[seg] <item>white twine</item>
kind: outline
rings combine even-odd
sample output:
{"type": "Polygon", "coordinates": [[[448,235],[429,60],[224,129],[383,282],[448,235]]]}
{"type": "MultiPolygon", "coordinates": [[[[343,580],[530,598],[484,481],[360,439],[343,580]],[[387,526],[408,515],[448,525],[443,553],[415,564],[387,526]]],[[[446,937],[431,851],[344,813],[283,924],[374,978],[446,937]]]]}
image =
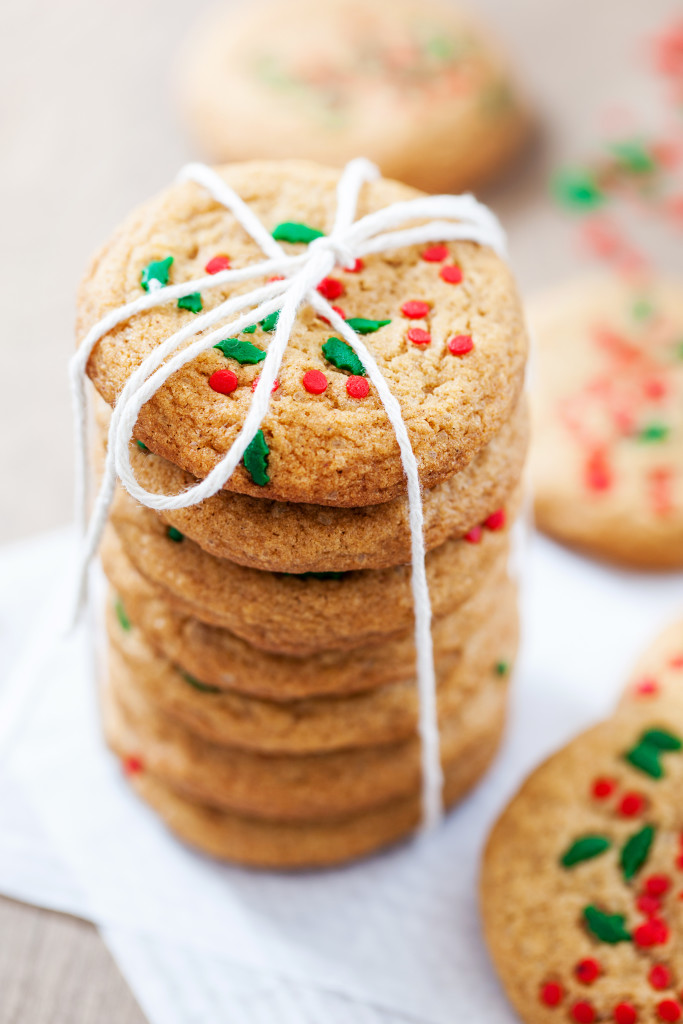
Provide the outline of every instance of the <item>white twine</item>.
{"type": "Polygon", "coordinates": [[[265,261],[174,285],[154,288],[133,301],[109,313],[90,329],[69,365],[76,432],[77,484],[77,514],[84,536],[79,564],[75,615],[79,614],[84,602],[88,567],[101,539],[118,478],[134,499],[155,510],[174,510],[194,505],[220,491],[239,463],[268,412],[271,394],[300,306],[308,302],[356,352],[385,409],[396,436],[407,483],[412,565],[411,584],[414,603],[416,660],[419,702],[418,731],[421,743],[423,830],[431,829],[443,815],[443,785],[431,629],[431,608],[426,574],[422,500],[418,466],[400,408],[365,342],[315,288],[337,264],[350,269],[358,258],[406,246],[436,241],[467,240],[491,247],[505,258],[505,236],[495,216],[471,196],[433,196],[397,203],[354,221],[361,186],[379,177],[378,169],[362,157],[348,163],[338,181],[336,214],[332,232],[311,242],[302,254],[288,255],[243,201],[213,169],[201,164],[190,164],[180,173],[180,181],[194,181],[228,209],[265,254],[265,261]],[[166,495],[146,491],[137,481],[131,467],[129,445],[141,408],[174,373],[229,334],[235,336],[277,310],[279,316],[244,423],[230,449],[205,478],[180,494],[166,495]],[[197,316],[151,351],[127,380],[112,413],[102,482],[86,529],[86,484],[87,478],[85,370],[95,344],[118,325],[143,312],[191,293],[273,275],[283,275],[284,280],[274,281],[232,298],[197,316]],[[417,219],[429,222],[411,228],[402,225],[417,219]]]}

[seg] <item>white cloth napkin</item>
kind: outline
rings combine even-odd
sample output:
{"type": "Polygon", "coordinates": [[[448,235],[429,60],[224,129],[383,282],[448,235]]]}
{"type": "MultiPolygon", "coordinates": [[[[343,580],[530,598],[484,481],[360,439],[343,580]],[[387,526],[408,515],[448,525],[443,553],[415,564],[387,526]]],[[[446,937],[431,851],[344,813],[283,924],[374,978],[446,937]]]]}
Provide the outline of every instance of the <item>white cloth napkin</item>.
{"type": "Polygon", "coordinates": [[[100,739],[90,656],[82,632],[68,640],[58,637],[65,599],[58,585],[71,558],[72,538],[64,532],[0,551],[0,665],[15,664],[0,686],[0,892],[96,921],[153,1024],[208,1024],[215,1021],[291,1024],[389,1024],[393,1022],[511,1024],[515,1019],[497,985],[482,942],[476,896],[479,855],[490,823],[529,769],[575,731],[609,711],[635,657],[668,620],[683,612],[683,577],[624,574],[591,563],[536,537],[527,555],[524,592],[525,639],[516,682],[512,717],[504,750],[486,780],[436,834],[345,869],[292,876],[258,873],[216,864],[172,840],[155,815],[133,796],[100,739]],[[41,599],[58,586],[41,611],[41,599]]]}

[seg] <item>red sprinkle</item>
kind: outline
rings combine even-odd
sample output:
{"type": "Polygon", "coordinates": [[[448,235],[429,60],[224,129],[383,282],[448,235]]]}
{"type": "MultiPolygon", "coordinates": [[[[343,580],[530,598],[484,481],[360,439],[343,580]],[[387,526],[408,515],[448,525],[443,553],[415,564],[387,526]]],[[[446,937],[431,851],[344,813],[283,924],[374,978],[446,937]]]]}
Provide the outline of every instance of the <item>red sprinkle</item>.
{"type": "MultiPolygon", "coordinates": [[[[252,392],[255,391],[257,385],[260,378],[260,374],[254,378],[252,382],[251,387],[252,392]]],[[[271,394],[278,390],[279,385],[279,381],[276,379],[271,390],[271,394]]]]}
{"type": "Polygon", "coordinates": [[[477,544],[481,541],[483,532],[481,525],[475,525],[469,532],[464,535],[464,540],[468,542],[473,544],[477,544]]]}
{"type": "Polygon", "coordinates": [[[505,509],[501,508],[492,513],[485,519],[484,526],[491,531],[498,531],[504,528],[506,524],[506,514],[505,509]]]}
{"type": "MultiPolygon", "coordinates": [[[[346,315],[343,309],[337,305],[333,305],[332,308],[342,319],[346,320],[346,315]]],[[[330,324],[330,320],[322,314],[318,314],[319,319],[328,324],[330,324]]]]}
{"type": "Polygon", "coordinates": [[[468,353],[473,349],[474,345],[473,341],[470,335],[458,335],[453,337],[448,341],[447,346],[451,354],[458,356],[462,356],[468,353]]]}
{"type": "Polygon", "coordinates": [[[426,302],[418,300],[412,300],[404,303],[401,307],[401,312],[404,317],[411,319],[420,319],[426,317],[430,310],[430,305],[426,302]]]}
{"type": "Polygon", "coordinates": [[[649,973],[649,981],[652,987],[657,990],[663,990],[671,987],[671,973],[668,967],[662,964],[657,964],[652,967],[649,973]]]}
{"type": "Polygon", "coordinates": [[[677,1022],[681,1017],[682,1012],[679,1002],[669,999],[663,1000],[657,1005],[657,1012],[660,1020],[667,1022],[677,1022]]]}
{"type": "Polygon", "coordinates": [[[636,944],[643,948],[647,948],[666,943],[669,937],[669,928],[665,921],[659,918],[653,917],[636,929],[633,934],[633,939],[636,944]]]}
{"type": "Polygon", "coordinates": [[[640,794],[633,792],[629,792],[624,795],[619,805],[619,813],[625,817],[631,817],[636,816],[643,811],[646,802],[644,797],[640,794]]]}
{"type": "Polygon", "coordinates": [[[360,399],[367,397],[369,393],[369,382],[365,377],[359,376],[351,376],[347,379],[346,390],[350,397],[360,399]]]}
{"type": "Polygon", "coordinates": [[[657,897],[665,894],[671,888],[671,880],[667,875],[661,874],[653,874],[645,879],[644,888],[648,895],[657,897]]]}
{"type": "Polygon", "coordinates": [[[441,262],[449,257],[449,251],[446,245],[442,244],[436,244],[424,250],[421,255],[422,259],[428,262],[441,262]]]}
{"type": "Polygon", "coordinates": [[[445,265],[440,271],[440,276],[444,282],[452,284],[458,284],[462,282],[463,278],[463,273],[460,267],[456,265],[445,265]]]}
{"type": "Polygon", "coordinates": [[[585,482],[588,489],[597,492],[609,490],[612,485],[612,473],[605,454],[602,450],[598,450],[591,455],[587,460],[585,466],[585,482]]]}
{"type": "Polygon", "coordinates": [[[636,902],[636,906],[639,911],[649,917],[655,916],[661,909],[661,901],[658,897],[645,894],[639,896],[636,902]]]}
{"type": "Polygon", "coordinates": [[[592,794],[595,799],[606,799],[614,793],[617,785],[616,780],[605,777],[601,777],[594,780],[592,787],[592,794]]]}
{"type": "Polygon", "coordinates": [[[230,269],[230,259],[225,255],[216,255],[208,261],[205,267],[205,272],[211,275],[218,273],[224,270],[230,269]]]}
{"type": "Polygon", "coordinates": [[[208,382],[210,387],[215,391],[224,395],[228,395],[235,391],[238,386],[238,379],[235,373],[229,369],[220,369],[211,375],[208,382]]]}
{"type": "Polygon", "coordinates": [[[325,277],[317,286],[318,292],[325,298],[332,301],[340,297],[344,292],[344,286],[341,281],[330,277],[325,277]]]}
{"type": "Polygon", "coordinates": [[[677,655],[672,658],[669,663],[670,667],[676,669],[683,669],[683,654],[680,655],[677,655]]]}
{"type": "Polygon", "coordinates": [[[659,692],[659,684],[655,679],[648,677],[644,678],[634,685],[634,692],[639,696],[652,696],[659,692]]]}
{"type": "Polygon", "coordinates": [[[143,762],[140,758],[134,755],[132,755],[125,758],[122,763],[123,770],[126,775],[133,775],[142,772],[144,767],[143,762]]]}
{"type": "Polygon", "coordinates": [[[351,273],[357,273],[361,272],[364,268],[364,262],[361,258],[356,258],[352,266],[344,268],[346,272],[351,273]]]}
{"type": "Polygon", "coordinates": [[[643,381],[643,391],[646,397],[655,400],[662,398],[666,395],[667,391],[666,383],[661,378],[651,377],[643,381]]]}
{"type": "Polygon", "coordinates": [[[318,395],[324,393],[328,385],[328,380],[323,372],[316,370],[312,370],[305,373],[302,380],[305,390],[312,394],[318,395]]]}
{"type": "Polygon", "coordinates": [[[613,1016],[614,1018],[615,1024],[636,1024],[637,1018],[637,1013],[634,1007],[627,1003],[620,1003],[615,1007],[613,1016]]]}
{"type": "Polygon", "coordinates": [[[601,967],[598,961],[591,958],[580,961],[575,968],[575,974],[578,980],[584,984],[590,985],[601,975],[601,967]]]}
{"type": "Polygon", "coordinates": [[[596,1014],[592,1005],[587,1002],[581,1001],[574,1004],[571,1010],[572,1018],[579,1024],[591,1024],[595,1020],[596,1014]]]}
{"type": "Polygon", "coordinates": [[[564,996],[564,991],[561,985],[556,982],[549,982],[542,985],[539,995],[540,1001],[547,1006],[552,1007],[558,1006],[564,996]]]}
{"type": "Polygon", "coordinates": [[[431,335],[428,331],[421,328],[410,328],[407,333],[408,338],[414,345],[428,345],[431,341],[431,335]]]}
{"type": "Polygon", "coordinates": [[[270,283],[278,281],[285,280],[285,279],[284,275],[271,275],[267,280],[268,283],[270,283]]]}

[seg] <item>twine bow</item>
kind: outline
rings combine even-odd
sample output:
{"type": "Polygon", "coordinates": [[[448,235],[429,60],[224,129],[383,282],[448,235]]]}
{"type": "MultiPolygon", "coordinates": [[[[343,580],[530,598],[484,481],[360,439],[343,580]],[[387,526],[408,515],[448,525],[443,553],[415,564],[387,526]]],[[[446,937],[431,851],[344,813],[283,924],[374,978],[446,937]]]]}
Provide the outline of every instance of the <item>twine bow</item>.
{"type": "Polygon", "coordinates": [[[76,616],[84,604],[88,567],[101,539],[118,478],[131,496],[147,507],[160,511],[189,507],[219,492],[234,471],[267,414],[272,391],[300,306],[307,302],[346,341],[362,362],[394,429],[407,482],[412,565],[411,583],[414,603],[416,659],[419,700],[418,731],[421,743],[423,829],[432,828],[442,817],[442,777],[431,630],[431,609],[426,575],[422,503],[418,468],[400,408],[367,345],[315,288],[338,265],[351,268],[359,257],[432,241],[467,240],[491,247],[505,258],[505,236],[495,216],[470,195],[423,197],[394,204],[354,220],[361,186],[379,177],[378,169],[363,157],[349,162],[338,181],[336,216],[331,234],[314,239],[302,254],[288,255],[244,202],[213,169],[201,164],[190,164],[181,171],[179,181],[195,181],[230,212],[261,249],[267,259],[239,269],[229,269],[177,285],[151,287],[148,293],[106,315],[90,329],[70,363],[70,379],[74,411],[77,465],[77,517],[84,538],[78,566],[76,616]],[[236,335],[277,311],[278,319],[244,423],[228,452],[204,479],[177,495],[164,495],[146,491],[135,478],[130,461],[129,443],[141,408],[175,372],[230,334],[236,335]],[[283,278],[230,298],[193,319],[153,349],[126,381],[111,416],[103,479],[86,529],[86,484],[87,478],[85,369],[94,347],[109,331],[138,314],[187,295],[274,274],[283,278]],[[417,226],[403,226],[418,219],[428,222],[417,226]]]}

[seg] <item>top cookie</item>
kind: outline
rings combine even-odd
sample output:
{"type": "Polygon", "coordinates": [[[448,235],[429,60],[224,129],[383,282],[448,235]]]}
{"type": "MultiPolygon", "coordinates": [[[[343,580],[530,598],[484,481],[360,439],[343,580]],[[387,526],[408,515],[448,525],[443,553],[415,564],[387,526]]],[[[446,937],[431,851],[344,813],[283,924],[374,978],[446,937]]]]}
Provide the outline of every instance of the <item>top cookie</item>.
{"type": "MultiPolygon", "coordinates": [[[[355,272],[335,271],[320,287],[342,307],[346,317],[374,321],[366,339],[390,387],[400,403],[425,487],[434,485],[464,468],[510,416],[522,386],[527,341],[519,302],[509,268],[489,249],[467,241],[440,246],[414,246],[369,257],[355,272]]],[[[269,449],[267,472],[271,482],[260,487],[241,465],[226,484],[227,489],[278,500],[352,506],[389,501],[405,491],[404,476],[394,432],[373,387],[357,391],[348,372],[327,359],[322,347],[334,333],[308,306],[301,307],[262,429],[269,449]]],[[[133,214],[95,258],[79,291],[78,338],[106,313],[141,294],[141,276],[152,263],[171,257],[170,284],[202,276],[216,256],[226,256],[234,269],[261,260],[263,255],[230,213],[193,182],[174,185],[133,214]]],[[[228,450],[247,414],[260,365],[212,348],[176,374],[142,408],[134,433],[152,451],[202,479],[228,450]],[[208,381],[217,370],[231,370],[238,386],[228,395],[215,390],[208,381]]],[[[331,229],[336,207],[337,172],[302,162],[241,164],[222,168],[220,173],[272,232],[281,222],[300,222],[325,233],[331,229]]],[[[112,406],[128,377],[151,350],[196,314],[171,302],[119,325],[97,344],[87,370],[101,396],[112,406]]],[[[381,180],[362,188],[357,216],[420,194],[397,183],[381,180]]],[[[249,345],[247,360],[259,359],[271,336],[265,325],[239,339],[249,345]]],[[[201,299],[207,310],[238,290],[234,286],[207,291],[201,299]]],[[[282,243],[289,252],[301,251],[302,245],[282,243]]]]}
{"type": "Polygon", "coordinates": [[[531,307],[530,316],[538,341],[538,364],[533,405],[534,421],[532,457],[536,515],[540,526],[552,535],[600,556],[633,566],[661,568],[683,566],[683,287],[660,280],[640,288],[607,278],[589,282],[580,282],[551,293],[531,307]]]}
{"type": "Polygon", "coordinates": [[[290,0],[286,3],[241,5],[215,11],[199,28],[188,50],[180,92],[188,127],[210,158],[219,161],[259,158],[282,159],[294,151],[303,157],[339,166],[361,153],[377,162],[385,174],[430,191],[462,191],[479,185],[507,165],[528,134],[529,118],[503,58],[489,38],[461,11],[434,0],[327,0],[290,0]]]}

